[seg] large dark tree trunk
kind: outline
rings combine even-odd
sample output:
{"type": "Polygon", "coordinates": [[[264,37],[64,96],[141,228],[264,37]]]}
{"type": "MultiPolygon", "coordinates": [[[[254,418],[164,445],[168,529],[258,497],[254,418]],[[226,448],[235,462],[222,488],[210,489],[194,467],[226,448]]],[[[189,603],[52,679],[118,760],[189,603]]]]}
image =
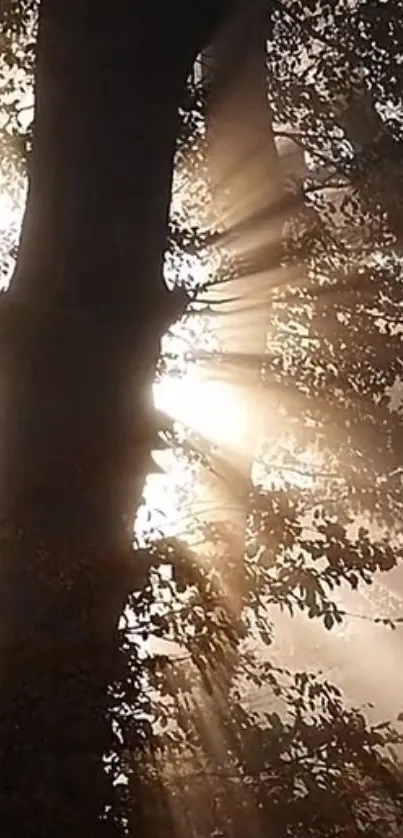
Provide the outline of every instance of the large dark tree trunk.
{"type": "Polygon", "coordinates": [[[152,444],[151,387],[162,334],[175,315],[175,307],[162,282],[161,268],[166,236],[178,108],[192,60],[209,39],[225,3],[188,4],[177,0],[157,10],[139,2],[88,0],[42,0],[39,30],[34,145],[30,161],[30,187],[15,276],[1,312],[2,358],[2,529],[0,619],[1,636],[0,739],[1,744],[0,819],[5,836],[96,836],[102,825],[98,817],[109,795],[101,758],[111,741],[106,716],[107,687],[116,674],[116,626],[129,591],[136,587],[136,569],[130,549],[132,520],[140,498],[152,444]]]}

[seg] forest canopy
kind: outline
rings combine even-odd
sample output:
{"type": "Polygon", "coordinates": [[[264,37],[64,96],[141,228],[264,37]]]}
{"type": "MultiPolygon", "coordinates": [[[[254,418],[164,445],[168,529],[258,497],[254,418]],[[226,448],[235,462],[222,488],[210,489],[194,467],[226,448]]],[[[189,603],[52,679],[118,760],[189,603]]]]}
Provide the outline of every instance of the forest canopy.
{"type": "MultiPolygon", "coordinates": [[[[374,674],[383,673],[382,650],[390,642],[395,656],[403,620],[401,593],[402,521],[402,311],[401,194],[403,135],[402,2],[303,2],[273,0],[233,14],[193,65],[180,101],[163,275],[175,316],[169,311],[158,361],[152,371],[155,408],[148,429],[145,485],[130,524],[132,535],[124,562],[127,591],[117,631],[119,650],[108,689],[108,746],[102,756],[110,790],[101,806],[101,821],[127,835],[257,837],[272,829],[276,838],[399,837],[402,828],[401,719],[381,719],[383,711],[348,693],[351,673],[358,661],[347,662],[346,645],[370,626],[361,647],[373,660],[374,674]]],[[[10,0],[0,9],[0,270],[6,286],[15,268],[27,179],[33,176],[35,69],[38,58],[37,17],[41,3],[10,0]]],[[[30,294],[8,318],[4,333],[29,332],[45,300],[30,294]]],[[[157,88],[164,94],[163,68],[156,57],[148,74],[157,88]]],[[[127,254],[139,252],[142,227],[129,228],[127,254]]],[[[116,467],[109,478],[112,495],[121,491],[116,467]]],[[[111,267],[109,295],[113,301],[114,277],[111,267]]]]}

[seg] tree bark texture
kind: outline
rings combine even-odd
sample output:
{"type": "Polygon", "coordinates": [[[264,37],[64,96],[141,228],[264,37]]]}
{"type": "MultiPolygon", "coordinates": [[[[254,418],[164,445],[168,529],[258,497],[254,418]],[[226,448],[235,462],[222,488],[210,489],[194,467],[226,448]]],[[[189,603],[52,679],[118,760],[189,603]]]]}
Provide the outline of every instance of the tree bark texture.
{"type": "Polygon", "coordinates": [[[196,8],[177,0],[156,11],[150,4],[123,0],[42,0],[38,44],[34,146],[29,163],[29,191],[13,285],[1,302],[1,445],[0,734],[1,749],[0,818],[4,835],[35,838],[112,834],[99,815],[109,800],[109,787],[101,759],[112,741],[106,716],[107,688],[117,674],[117,624],[129,591],[136,588],[136,567],[130,550],[132,522],[140,498],[153,442],[152,383],[162,335],[175,317],[175,301],[163,285],[162,274],[179,106],[192,61],[207,42],[226,5],[207,1],[196,8]]]}

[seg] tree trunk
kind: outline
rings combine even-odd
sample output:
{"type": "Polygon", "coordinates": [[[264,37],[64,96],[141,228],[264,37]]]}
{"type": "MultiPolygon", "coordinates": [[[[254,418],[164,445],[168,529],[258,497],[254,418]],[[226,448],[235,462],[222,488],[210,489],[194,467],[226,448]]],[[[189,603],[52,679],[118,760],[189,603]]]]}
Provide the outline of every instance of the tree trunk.
{"type": "Polygon", "coordinates": [[[209,59],[213,66],[213,81],[209,115],[209,163],[213,184],[214,202],[220,206],[224,231],[221,244],[228,250],[235,267],[235,279],[216,288],[217,334],[224,357],[223,374],[235,387],[243,414],[243,433],[236,450],[223,450],[220,464],[222,505],[236,535],[237,548],[234,555],[233,579],[230,585],[237,608],[242,607],[244,570],[245,528],[252,471],[265,423],[265,412],[260,385],[262,360],[266,352],[269,323],[270,285],[280,279],[280,266],[271,260],[271,253],[281,244],[284,221],[282,206],[284,199],[284,179],[274,140],[267,96],[266,49],[265,34],[267,23],[267,8],[260,2],[252,9],[242,9],[214,44],[209,59]],[[240,357],[246,361],[242,370],[237,362],[240,357]],[[232,298],[234,302],[226,303],[224,298],[232,298]]]}
{"type": "MultiPolygon", "coordinates": [[[[284,216],[281,211],[285,193],[283,175],[274,140],[267,96],[265,28],[267,11],[258,3],[253,7],[242,8],[216,40],[204,59],[204,73],[211,73],[211,88],[207,104],[207,166],[212,188],[213,206],[222,223],[223,231],[218,238],[218,244],[228,251],[235,268],[235,279],[207,291],[215,309],[216,332],[224,362],[221,367],[224,380],[233,386],[243,415],[243,430],[237,448],[218,446],[214,473],[208,476],[211,504],[206,505],[205,518],[211,523],[219,522],[221,532],[225,524],[222,544],[214,543],[214,557],[221,576],[228,609],[236,624],[241,620],[247,581],[245,577],[245,534],[253,466],[265,424],[265,409],[260,391],[262,359],[265,354],[269,321],[269,291],[271,283],[280,281],[280,265],[270,266],[272,249],[281,243],[284,216]],[[247,361],[245,370],[237,364],[236,357],[247,361]],[[226,298],[236,298],[236,302],[226,303],[226,298]]],[[[228,748],[238,748],[232,729],[230,691],[238,658],[237,649],[233,645],[227,651],[222,673],[214,670],[208,683],[208,694],[195,690],[195,715],[206,752],[217,765],[217,778],[225,765],[228,748]],[[211,725],[205,724],[208,717],[214,721],[211,725]]],[[[249,830],[258,832],[259,814],[248,791],[239,789],[249,830]]],[[[227,809],[229,831],[233,809],[231,795],[224,793],[222,806],[227,809]]],[[[241,829],[238,821],[233,824],[234,834],[241,829]]]]}
{"type": "Polygon", "coordinates": [[[178,108],[192,61],[209,39],[225,4],[205,2],[197,12],[178,0],[155,15],[148,5],[120,0],[114,4],[91,0],[42,0],[38,46],[34,148],[29,164],[30,186],[16,269],[10,292],[3,299],[0,323],[2,342],[2,476],[1,651],[0,737],[1,745],[0,815],[4,835],[54,837],[104,834],[100,815],[110,796],[102,759],[112,740],[107,719],[107,687],[117,674],[117,624],[129,591],[136,587],[136,567],[130,550],[132,522],[141,494],[153,440],[151,387],[162,335],[174,318],[176,302],[162,283],[162,260],[165,246],[178,108]]]}

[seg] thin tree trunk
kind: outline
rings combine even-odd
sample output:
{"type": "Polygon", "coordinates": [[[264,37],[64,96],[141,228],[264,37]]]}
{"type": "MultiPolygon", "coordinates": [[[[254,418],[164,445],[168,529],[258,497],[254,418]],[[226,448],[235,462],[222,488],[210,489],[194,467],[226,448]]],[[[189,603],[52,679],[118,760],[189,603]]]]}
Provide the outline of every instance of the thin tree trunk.
{"type": "MultiPolygon", "coordinates": [[[[241,9],[204,57],[205,73],[211,72],[211,90],[207,106],[207,167],[212,186],[214,213],[219,215],[223,231],[218,241],[235,261],[235,279],[207,291],[216,311],[216,333],[224,359],[223,379],[231,385],[239,399],[239,412],[243,417],[243,429],[236,447],[218,446],[215,473],[210,476],[211,511],[208,504],[205,516],[209,523],[224,523],[223,544],[214,544],[215,560],[222,549],[222,561],[218,563],[229,610],[236,624],[241,620],[245,590],[245,534],[253,466],[265,423],[264,406],[260,392],[262,359],[265,354],[269,320],[269,289],[275,272],[277,282],[280,278],[279,264],[272,267],[268,263],[274,247],[281,243],[284,216],[281,211],[285,193],[283,176],[274,141],[267,95],[265,27],[265,11],[258,2],[253,8],[241,9]],[[246,372],[230,363],[234,356],[251,359],[246,372]],[[237,298],[236,302],[227,304],[225,298],[237,298]]],[[[230,646],[221,672],[213,670],[207,693],[195,691],[195,704],[199,705],[199,728],[206,751],[222,770],[229,749],[237,746],[231,726],[230,691],[238,659],[237,646],[230,646]]],[[[231,795],[224,795],[223,809],[227,808],[227,829],[239,835],[243,827],[254,834],[259,832],[259,815],[248,790],[239,789],[244,798],[245,821],[231,823],[231,795]]]]}
{"type": "Polygon", "coordinates": [[[212,91],[209,125],[209,162],[212,175],[214,200],[221,206],[224,231],[222,241],[235,263],[235,280],[216,290],[217,335],[227,362],[224,366],[225,375],[234,386],[239,398],[240,412],[243,416],[243,432],[236,450],[222,450],[222,462],[218,468],[222,471],[221,489],[224,509],[227,498],[229,520],[235,529],[238,544],[234,556],[232,591],[238,608],[242,606],[245,527],[252,470],[265,421],[260,385],[261,377],[261,361],[265,355],[270,315],[269,289],[275,275],[278,282],[280,271],[278,264],[271,265],[270,253],[281,244],[284,216],[281,209],[285,193],[283,175],[274,140],[267,96],[265,27],[267,23],[267,9],[260,3],[253,9],[241,10],[213,46],[210,59],[216,68],[212,91]],[[248,374],[232,363],[234,357],[251,358],[248,374]],[[233,303],[225,304],[225,298],[235,298],[233,303]]]}
{"type": "Polygon", "coordinates": [[[207,42],[223,4],[205,2],[197,13],[178,0],[155,16],[148,4],[73,0],[42,0],[39,30],[34,145],[29,167],[30,183],[16,272],[1,311],[2,377],[2,539],[0,608],[1,648],[0,739],[1,743],[0,814],[4,835],[52,838],[103,834],[99,816],[110,795],[101,759],[112,741],[106,717],[107,686],[117,674],[116,627],[129,591],[136,587],[136,570],[130,550],[132,520],[141,495],[152,443],[151,387],[162,334],[175,316],[176,303],[163,286],[161,268],[166,236],[178,107],[193,58],[207,42]]]}

